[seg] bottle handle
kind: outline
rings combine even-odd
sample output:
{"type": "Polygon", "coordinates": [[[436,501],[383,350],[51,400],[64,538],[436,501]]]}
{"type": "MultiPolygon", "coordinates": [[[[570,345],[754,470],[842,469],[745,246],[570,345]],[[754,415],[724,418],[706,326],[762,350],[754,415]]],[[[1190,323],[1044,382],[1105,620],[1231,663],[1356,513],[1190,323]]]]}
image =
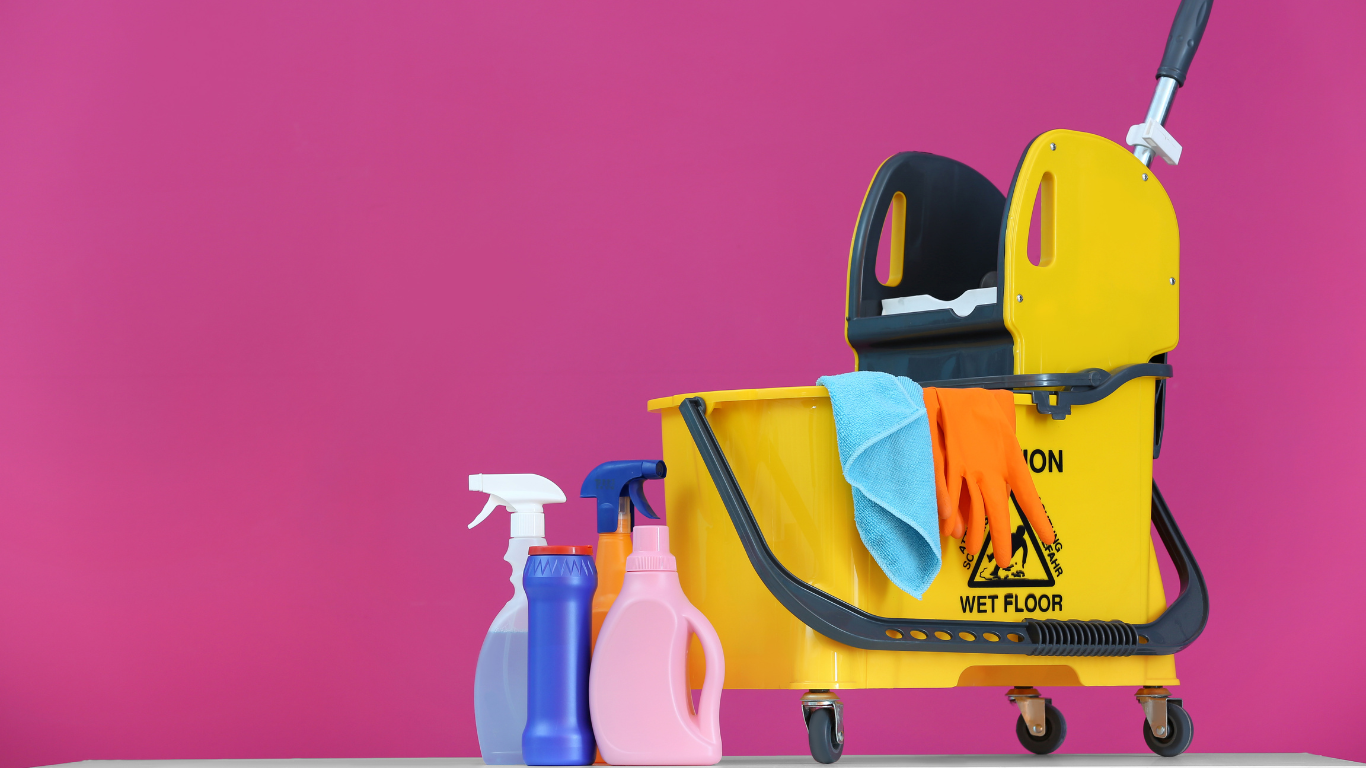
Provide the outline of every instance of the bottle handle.
{"type": "Polygon", "coordinates": [[[719,708],[725,673],[725,666],[723,650],[719,638],[709,620],[699,611],[695,609],[683,613],[691,631],[699,640],[705,656],[705,674],[697,711],[703,738],[711,742],[719,742],[719,708]]]}

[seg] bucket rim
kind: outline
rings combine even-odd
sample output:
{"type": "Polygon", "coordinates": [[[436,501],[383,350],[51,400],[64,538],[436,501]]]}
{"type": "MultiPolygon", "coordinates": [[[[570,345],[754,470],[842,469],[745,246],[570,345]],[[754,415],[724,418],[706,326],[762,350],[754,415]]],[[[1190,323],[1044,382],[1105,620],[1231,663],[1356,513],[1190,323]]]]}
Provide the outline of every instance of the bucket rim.
{"type": "MultiPolygon", "coordinates": [[[[677,408],[685,399],[699,395],[706,401],[708,413],[717,404],[725,402],[734,402],[816,398],[828,400],[830,395],[825,387],[819,385],[809,386],[727,390],[681,394],[647,401],[647,412],[659,412],[677,408]]],[[[1028,392],[1014,392],[1014,401],[1016,406],[1028,406],[1033,403],[1028,392]]]]}
{"type": "Polygon", "coordinates": [[[709,411],[715,403],[744,401],[818,398],[829,400],[828,390],[823,385],[753,389],[743,389],[688,393],[648,400],[647,411],[656,412],[678,407],[687,398],[700,396],[707,402],[709,411]]]}

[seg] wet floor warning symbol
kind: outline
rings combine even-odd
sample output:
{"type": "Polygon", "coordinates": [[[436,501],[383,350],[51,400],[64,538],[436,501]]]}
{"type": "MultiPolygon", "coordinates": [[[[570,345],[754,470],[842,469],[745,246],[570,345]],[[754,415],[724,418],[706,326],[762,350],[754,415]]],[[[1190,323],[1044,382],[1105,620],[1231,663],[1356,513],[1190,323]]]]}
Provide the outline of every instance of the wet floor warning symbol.
{"type": "Polygon", "coordinates": [[[968,581],[969,588],[1019,587],[1029,586],[1046,587],[1055,585],[1055,572],[1060,575],[1062,569],[1057,563],[1056,547],[1049,547],[1047,553],[1032,528],[1022,514],[1012,494],[1011,522],[1014,527],[1011,534],[1011,559],[1009,568],[1002,568],[995,562],[990,535],[986,537],[968,581]]]}

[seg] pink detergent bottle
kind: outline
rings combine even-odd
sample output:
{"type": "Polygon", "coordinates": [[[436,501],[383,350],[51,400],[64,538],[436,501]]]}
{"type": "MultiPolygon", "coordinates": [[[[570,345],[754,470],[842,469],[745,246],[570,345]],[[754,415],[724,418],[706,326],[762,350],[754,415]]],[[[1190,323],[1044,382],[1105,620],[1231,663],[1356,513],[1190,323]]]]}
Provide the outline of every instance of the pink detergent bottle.
{"type": "Polygon", "coordinates": [[[719,707],[724,678],[724,660],[720,640],[708,619],[688,601],[681,588],[674,556],[669,553],[667,527],[661,525],[637,526],[633,532],[633,553],[628,557],[622,589],[604,621],[594,650],[589,683],[590,710],[595,737],[603,759],[613,765],[712,765],[721,761],[722,749],[719,727],[719,707]],[[705,654],[706,670],[699,705],[694,713],[686,672],[689,635],[697,635],[705,654]]]}

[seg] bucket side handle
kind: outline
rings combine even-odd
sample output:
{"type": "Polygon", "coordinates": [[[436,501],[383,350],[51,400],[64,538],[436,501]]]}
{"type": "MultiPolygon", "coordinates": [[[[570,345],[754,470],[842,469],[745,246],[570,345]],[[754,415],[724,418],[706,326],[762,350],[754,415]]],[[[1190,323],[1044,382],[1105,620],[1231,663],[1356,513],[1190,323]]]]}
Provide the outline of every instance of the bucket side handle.
{"type": "Polygon", "coordinates": [[[1043,656],[1098,656],[1171,655],[1190,645],[1202,631],[1208,618],[1208,593],[1199,569],[1155,483],[1153,490],[1153,522],[1178,571],[1182,592],[1159,618],[1151,623],[1135,625],[1116,620],[1026,619],[1020,622],[972,621],[937,619],[887,618],[868,613],[799,579],[777,559],[765,538],[707,419],[705,399],[694,395],[679,404],[680,413],[691,434],[755,572],[780,604],[811,629],[837,642],[867,650],[985,653],[1043,656]]]}

